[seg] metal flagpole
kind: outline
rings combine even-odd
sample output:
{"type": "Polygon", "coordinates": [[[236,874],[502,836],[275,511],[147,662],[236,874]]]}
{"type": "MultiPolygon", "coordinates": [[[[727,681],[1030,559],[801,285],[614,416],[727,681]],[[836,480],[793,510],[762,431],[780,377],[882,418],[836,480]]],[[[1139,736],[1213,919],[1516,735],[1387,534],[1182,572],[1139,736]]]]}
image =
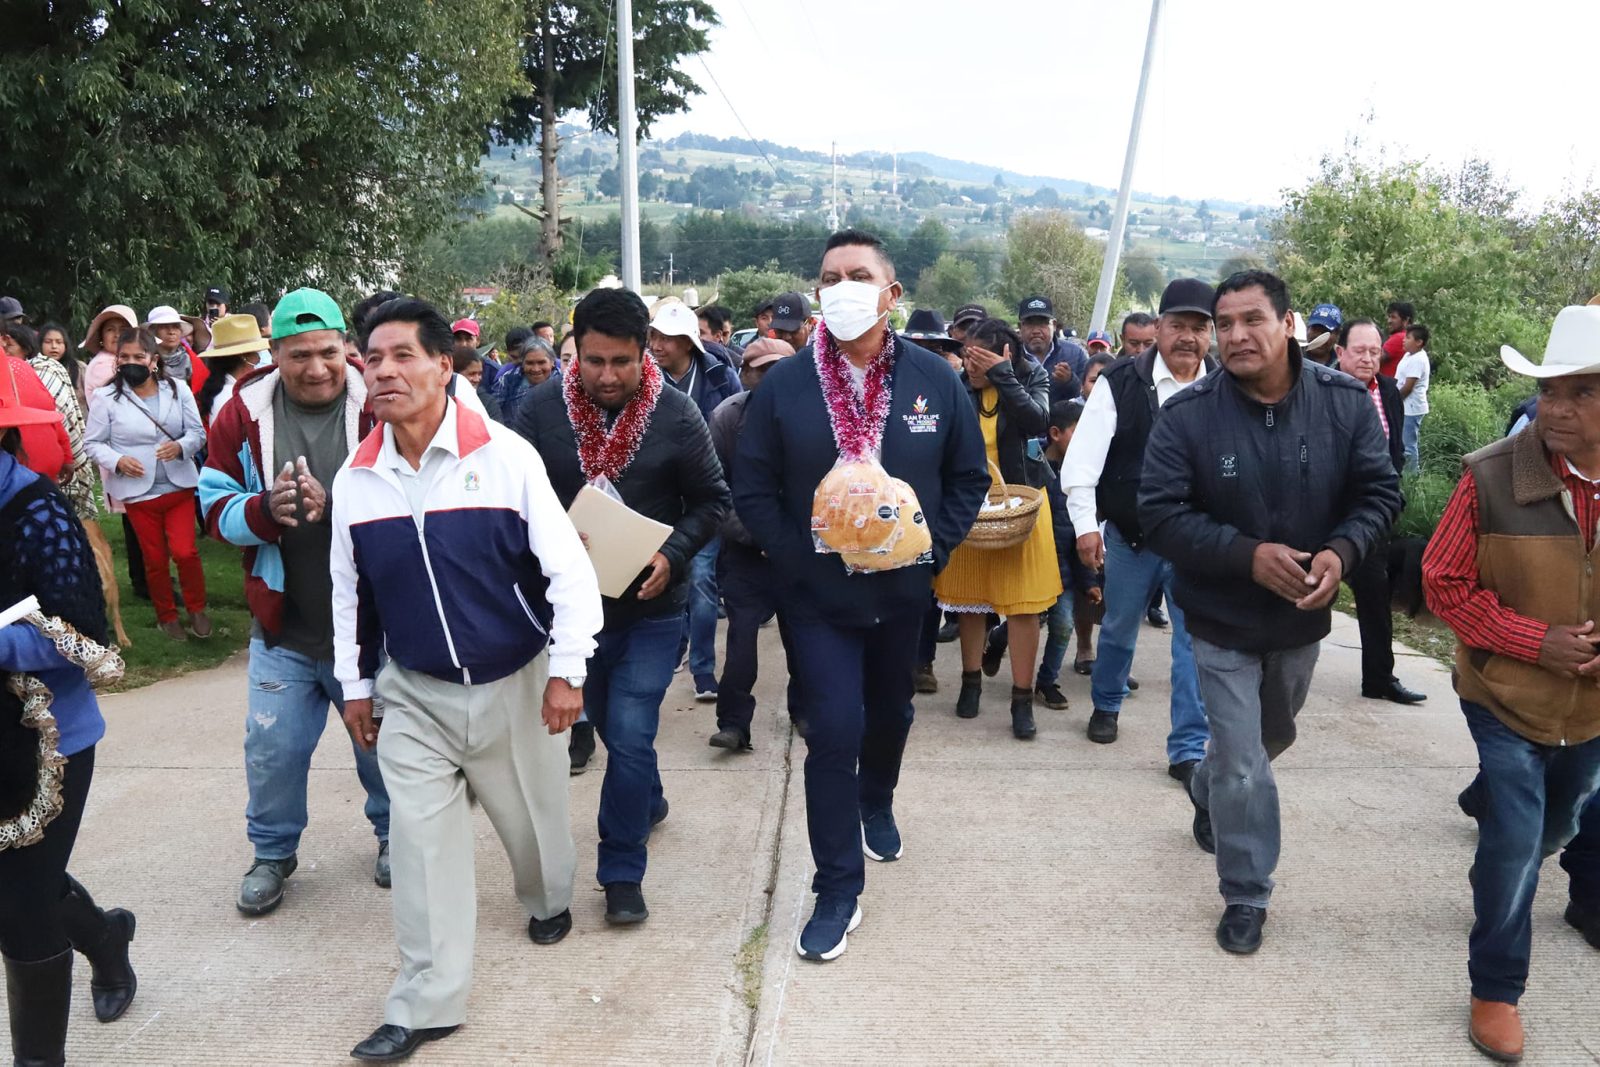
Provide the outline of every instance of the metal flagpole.
{"type": "Polygon", "coordinates": [[[641,292],[640,224],[638,194],[637,148],[631,0],[615,0],[617,13],[618,109],[618,168],[621,190],[621,256],[622,280],[625,286],[636,292],[641,292]]]}
{"type": "Polygon", "coordinates": [[[1163,0],[1152,0],[1147,41],[1120,186],[1090,326],[1090,330],[1104,330],[1106,323],[1123,245],[1143,110],[1153,61],[1159,21],[1163,0]]]}

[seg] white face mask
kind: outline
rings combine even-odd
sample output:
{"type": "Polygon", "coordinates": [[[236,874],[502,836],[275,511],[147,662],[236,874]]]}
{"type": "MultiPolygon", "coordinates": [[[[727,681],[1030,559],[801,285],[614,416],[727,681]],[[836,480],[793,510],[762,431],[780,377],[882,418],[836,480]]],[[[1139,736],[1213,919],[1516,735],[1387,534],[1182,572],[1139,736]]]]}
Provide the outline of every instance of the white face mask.
{"type": "Polygon", "coordinates": [[[823,318],[830,334],[841,340],[852,341],[862,336],[887,314],[878,311],[878,296],[894,285],[878,288],[866,282],[854,281],[840,281],[820,290],[819,294],[823,318]]]}

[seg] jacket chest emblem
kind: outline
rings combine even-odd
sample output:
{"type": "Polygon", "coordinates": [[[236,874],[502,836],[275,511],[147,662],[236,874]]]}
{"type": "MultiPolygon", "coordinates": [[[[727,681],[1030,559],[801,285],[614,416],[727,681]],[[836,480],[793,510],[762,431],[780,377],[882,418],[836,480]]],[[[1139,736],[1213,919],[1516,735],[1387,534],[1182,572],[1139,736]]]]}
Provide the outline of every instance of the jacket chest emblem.
{"type": "Polygon", "coordinates": [[[1239,466],[1236,454],[1224,454],[1219,457],[1219,468],[1220,476],[1224,478],[1234,478],[1238,477],[1239,466]]]}
{"type": "Polygon", "coordinates": [[[481,486],[481,482],[479,474],[475,469],[466,473],[464,479],[464,491],[471,492],[479,491],[481,486]]]}
{"type": "Polygon", "coordinates": [[[929,413],[927,398],[919,394],[914,400],[912,413],[906,414],[902,416],[909,432],[914,433],[937,433],[939,428],[940,413],[929,413]]]}

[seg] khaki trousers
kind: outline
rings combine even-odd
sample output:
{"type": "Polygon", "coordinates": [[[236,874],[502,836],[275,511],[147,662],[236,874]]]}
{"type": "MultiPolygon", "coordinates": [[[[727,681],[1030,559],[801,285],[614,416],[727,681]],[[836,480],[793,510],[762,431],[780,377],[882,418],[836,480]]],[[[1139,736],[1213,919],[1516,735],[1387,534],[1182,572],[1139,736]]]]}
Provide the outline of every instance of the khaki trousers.
{"type": "Polygon", "coordinates": [[[521,670],[497,682],[468,686],[441,681],[390,663],[379,672],[374,689],[385,711],[376,751],[389,792],[393,919],[401,966],[385,1007],[384,1022],[414,1029],[457,1025],[464,1021],[472,971],[476,916],[472,797],[482,804],[511,861],[516,893],[528,917],[549,918],[570,908],[576,858],[568,811],[568,734],[550,735],[539,714],[547,675],[547,657],[543,652],[521,670]]]}

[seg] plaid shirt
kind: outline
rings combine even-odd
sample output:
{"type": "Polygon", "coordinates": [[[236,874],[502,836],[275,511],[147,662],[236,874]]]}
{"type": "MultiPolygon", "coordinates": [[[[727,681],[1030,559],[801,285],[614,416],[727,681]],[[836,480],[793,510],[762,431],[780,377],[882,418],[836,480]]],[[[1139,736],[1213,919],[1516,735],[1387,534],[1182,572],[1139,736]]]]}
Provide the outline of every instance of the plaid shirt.
{"type": "MultiPolygon", "coordinates": [[[[1429,608],[1451,628],[1465,645],[1532,663],[1538,662],[1541,644],[1549,628],[1548,624],[1520,614],[1503,605],[1495,593],[1480,586],[1477,567],[1478,497],[1474,477],[1469,473],[1461,479],[1444,512],[1423,558],[1423,579],[1429,608]]],[[[1551,456],[1552,467],[1566,488],[1587,549],[1593,551],[1600,514],[1600,480],[1592,480],[1575,472],[1563,456],[1551,456]]]]}

